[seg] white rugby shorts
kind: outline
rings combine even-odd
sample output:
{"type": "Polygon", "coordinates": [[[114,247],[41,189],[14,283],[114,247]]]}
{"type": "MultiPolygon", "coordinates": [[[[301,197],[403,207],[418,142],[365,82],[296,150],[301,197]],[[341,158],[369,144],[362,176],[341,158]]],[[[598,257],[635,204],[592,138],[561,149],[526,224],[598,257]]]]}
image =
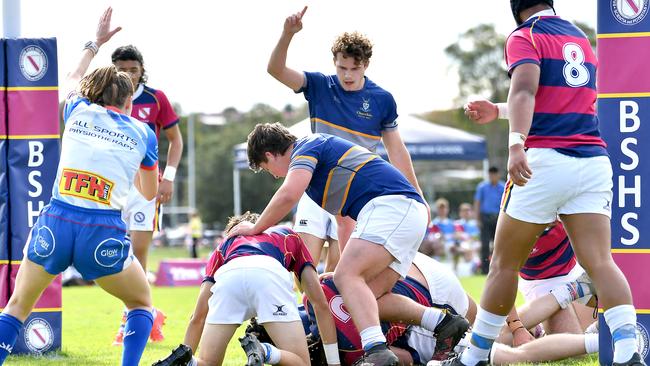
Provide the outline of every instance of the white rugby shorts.
{"type": "Polygon", "coordinates": [[[425,205],[411,198],[401,195],[378,196],[370,201],[359,212],[355,228],[350,238],[357,238],[381,245],[394,257],[394,261],[389,266],[402,277],[406,276],[426,232],[427,227],[428,213],[425,205]]]}
{"type": "Polygon", "coordinates": [[[528,164],[532,171],[532,176],[525,186],[514,185],[511,180],[507,182],[502,199],[502,210],[515,219],[531,223],[542,224],[547,224],[555,221],[557,215],[566,214],[595,213],[611,217],[612,195],[612,168],[608,156],[602,156],[586,158],[578,158],[562,154],[550,148],[531,148],[527,150],[528,164]]]}
{"type": "Polygon", "coordinates": [[[305,193],[301,198],[297,206],[296,217],[295,215],[294,231],[300,233],[307,233],[324,240],[330,238],[334,240],[338,240],[337,229],[337,223],[335,217],[317,204],[305,193]]]}
{"type": "Polygon", "coordinates": [[[258,323],[300,321],[299,315],[293,290],[293,275],[288,271],[275,259],[269,256],[261,255],[237,257],[219,268],[214,277],[215,282],[211,289],[212,294],[208,302],[209,310],[206,319],[207,324],[240,324],[256,316],[258,323]]]}

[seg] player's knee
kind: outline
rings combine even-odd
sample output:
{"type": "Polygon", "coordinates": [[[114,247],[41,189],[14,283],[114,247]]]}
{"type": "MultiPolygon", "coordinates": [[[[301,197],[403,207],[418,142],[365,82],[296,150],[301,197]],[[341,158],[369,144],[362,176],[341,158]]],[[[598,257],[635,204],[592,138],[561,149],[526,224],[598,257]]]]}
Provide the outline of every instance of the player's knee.
{"type": "Polygon", "coordinates": [[[28,317],[31,312],[33,305],[23,300],[18,296],[12,296],[8,302],[4,311],[4,312],[9,314],[13,316],[22,321],[23,321],[28,317]]]}
{"type": "Polygon", "coordinates": [[[350,280],[350,276],[348,272],[337,267],[333,275],[333,280],[335,285],[338,289],[342,289],[343,288],[348,284],[350,280]]]}

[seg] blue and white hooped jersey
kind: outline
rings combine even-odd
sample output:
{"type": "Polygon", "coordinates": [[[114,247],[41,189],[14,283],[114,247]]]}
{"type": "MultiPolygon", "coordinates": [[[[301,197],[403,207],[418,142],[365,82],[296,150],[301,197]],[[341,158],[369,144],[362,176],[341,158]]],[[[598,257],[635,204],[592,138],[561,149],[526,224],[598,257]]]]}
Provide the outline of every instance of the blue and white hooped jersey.
{"type": "Polygon", "coordinates": [[[107,108],[91,103],[83,97],[73,94],[67,99],[64,109],[65,128],[62,139],[62,149],[56,178],[53,188],[52,198],[80,207],[96,209],[110,209],[121,210],[125,208],[129,191],[134,182],[135,175],[139,168],[150,170],[157,169],[158,153],[157,139],[154,132],[147,125],[121,113],[117,109],[107,108]]]}

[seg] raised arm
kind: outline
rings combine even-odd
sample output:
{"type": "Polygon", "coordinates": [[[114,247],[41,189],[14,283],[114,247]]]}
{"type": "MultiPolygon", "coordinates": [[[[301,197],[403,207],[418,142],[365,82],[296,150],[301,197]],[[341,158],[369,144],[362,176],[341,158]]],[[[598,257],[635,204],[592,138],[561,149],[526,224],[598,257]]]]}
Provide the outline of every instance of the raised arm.
{"type": "Polygon", "coordinates": [[[302,19],[307,9],[306,5],[303,10],[286,18],[282,34],[270,57],[266,71],[279,81],[293,90],[298,91],[304,84],[304,74],[300,72],[287,67],[286,62],[289,45],[294,35],[302,29],[302,19]]]}
{"type": "Polygon", "coordinates": [[[90,41],[84,48],[82,52],[82,56],[77,65],[67,76],[65,82],[65,90],[66,94],[75,90],[86,72],[92,60],[97,53],[100,47],[111,39],[113,35],[121,30],[121,27],[117,27],[111,30],[110,25],[112,14],[112,8],[108,7],[100,18],[97,29],[94,41],[90,41]]]}

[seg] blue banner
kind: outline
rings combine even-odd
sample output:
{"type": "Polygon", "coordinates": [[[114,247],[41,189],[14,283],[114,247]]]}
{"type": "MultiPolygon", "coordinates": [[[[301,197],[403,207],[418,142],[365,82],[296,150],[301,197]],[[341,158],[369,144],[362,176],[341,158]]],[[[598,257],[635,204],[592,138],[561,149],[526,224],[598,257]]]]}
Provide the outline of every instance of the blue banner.
{"type": "MultiPolygon", "coordinates": [[[[612,163],[613,175],[612,226],[612,257],[626,277],[632,291],[634,305],[637,312],[637,344],[642,357],[649,363],[648,343],[650,324],[650,289],[645,281],[650,277],[650,228],[647,224],[648,206],[643,204],[642,199],[649,190],[650,162],[646,157],[650,156],[650,145],[645,144],[650,128],[644,126],[650,119],[650,69],[642,62],[650,57],[650,0],[598,0],[598,54],[599,62],[598,85],[598,114],[602,136],[607,144],[612,163]]],[[[600,330],[599,357],[601,365],[611,365],[613,360],[612,338],[601,311],[599,319],[600,330]]]]}
{"type": "MultiPolygon", "coordinates": [[[[8,277],[14,279],[23,256],[23,249],[31,229],[38,217],[40,211],[50,200],[60,154],[60,130],[58,100],[57,41],[53,39],[5,39],[6,85],[5,89],[7,137],[5,146],[7,157],[7,181],[9,203],[8,220],[10,229],[7,246],[10,263],[8,277]]],[[[61,294],[60,279],[56,279],[44,292],[24,326],[12,353],[41,353],[59,349],[61,344],[61,294]]]]}

